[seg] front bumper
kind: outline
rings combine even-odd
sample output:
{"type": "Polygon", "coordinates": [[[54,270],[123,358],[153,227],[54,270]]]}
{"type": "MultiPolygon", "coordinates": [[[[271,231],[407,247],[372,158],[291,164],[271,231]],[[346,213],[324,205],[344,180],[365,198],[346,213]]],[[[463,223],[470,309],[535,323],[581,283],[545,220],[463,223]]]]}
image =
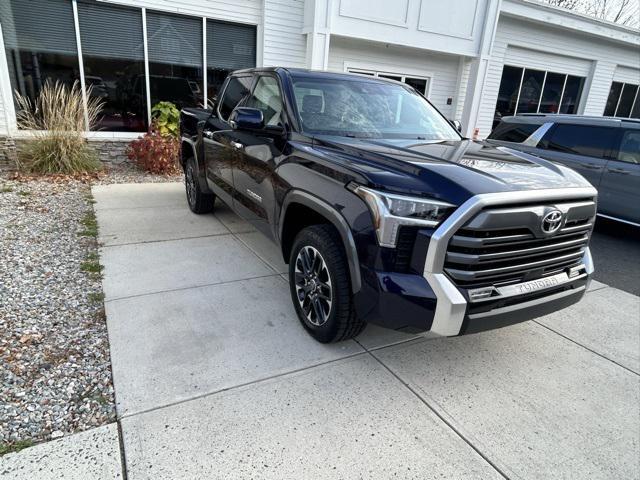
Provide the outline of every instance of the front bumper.
{"type": "Polygon", "coordinates": [[[478,332],[514,324],[554,312],[579,301],[587,290],[593,271],[593,264],[588,246],[584,252],[581,264],[566,270],[566,279],[555,283],[550,281],[539,288],[526,289],[527,285],[522,284],[522,292],[509,287],[498,289],[491,298],[472,297],[470,290],[457,286],[444,271],[444,261],[449,240],[464,225],[480,211],[485,208],[519,203],[538,202],[551,202],[588,197],[596,198],[595,188],[579,188],[478,195],[467,201],[430,235],[426,256],[422,258],[424,270],[422,275],[407,275],[370,271],[364,276],[370,279],[364,283],[376,290],[376,302],[355,307],[361,312],[366,309],[365,320],[391,328],[412,331],[420,330],[427,331],[439,336],[454,336],[478,332]]]}

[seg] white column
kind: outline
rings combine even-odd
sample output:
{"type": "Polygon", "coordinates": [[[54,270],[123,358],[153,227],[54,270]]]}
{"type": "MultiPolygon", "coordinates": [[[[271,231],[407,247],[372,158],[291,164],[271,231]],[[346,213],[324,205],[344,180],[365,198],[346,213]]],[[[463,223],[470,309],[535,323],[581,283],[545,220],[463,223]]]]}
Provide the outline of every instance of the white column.
{"type": "Polygon", "coordinates": [[[303,34],[306,34],[307,42],[307,67],[312,69],[325,70],[328,68],[328,60],[330,40],[331,20],[333,0],[306,0],[305,5],[303,34]]]}
{"type": "MultiPolygon", "coordinates": [[[[461,122],[463,126],[463,133],[465,136],[472,137],[477,126],[484,86],[487,72],[491,58],[492,48],[498,23],[500,12],[501,0],[488,0],[485,14],[483,30],[478,55],[472,60],[470,70],[461,122]]],[[[478,136],[484,139],[490,132],[488,131],[484,132],[480,131],[478,136]]]]}

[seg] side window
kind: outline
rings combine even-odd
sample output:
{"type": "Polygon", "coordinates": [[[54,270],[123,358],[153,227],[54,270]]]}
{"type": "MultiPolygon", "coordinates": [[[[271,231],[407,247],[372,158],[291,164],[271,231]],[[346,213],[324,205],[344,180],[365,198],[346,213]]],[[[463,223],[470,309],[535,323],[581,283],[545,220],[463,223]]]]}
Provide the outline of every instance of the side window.
{"type": "Polygon", "coordinates": [[[618,154],[617,159],[621,161],[636,164],[640,164],[640,130],[625,130],[623,134],[618,154]]]}
{"type": "Polygon", "coordinates": [[[488,138],[496,140],[519,143],[523,142],[537,130],[542,125],[507,122],[503,122],[497,126],[495,130],[490,134],[488,138]]]}
{"type": "Polygon", "coordinates": [[[261,76],[256,84],[253,92],[244,106],[257,109],[262,111],[265,126],[271,126],[282,125],[282,118],[283,104],[278,82],[274,77],[268,76],[261,76]]]}
{"type": "Polygon", "coordinates": [[[246,97],[250,90],[252,77],[248,76],[246,77],[232,77],[226,87],[219,105],[219,112],[222,119],[226,120],[235,107],[246,97]]]}
{"type": "Polygon", "coordinates": [[[560,124],[556,124],[555,128],[550,129],[538,146],[544,149],[561,152],[587,156],[597,158],[605,158],[611,147],[617,130],[613,128],[582,125],[560,124]]]}

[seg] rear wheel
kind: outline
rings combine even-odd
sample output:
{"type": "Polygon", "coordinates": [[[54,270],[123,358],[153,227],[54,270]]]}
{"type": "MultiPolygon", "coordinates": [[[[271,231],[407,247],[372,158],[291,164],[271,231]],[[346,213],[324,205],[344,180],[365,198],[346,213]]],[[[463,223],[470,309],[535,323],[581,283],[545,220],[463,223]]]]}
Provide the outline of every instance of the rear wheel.
{"type": "Polygon", "coordinates": [[[289,265],[289,279],[291,295],[299,320],[307,331],[317,340],[323,343],[335,342],[355,337],[365,328],[366,323],[357,318],[353,307],[347,261],[339,234],[331,225],[314,225],[301,230],[296,237],[291,253],[289,265]]]}
{"type": "Polygon", "coordinates": [[[185,167],[185,185],[188,204],[191,211],[197,214],[209,213],[214,210],[215,195],[211,193],[206,193],[201,190],[199,183],[197,165],[194,158],[192,157],[187,160],[185,167]]]}

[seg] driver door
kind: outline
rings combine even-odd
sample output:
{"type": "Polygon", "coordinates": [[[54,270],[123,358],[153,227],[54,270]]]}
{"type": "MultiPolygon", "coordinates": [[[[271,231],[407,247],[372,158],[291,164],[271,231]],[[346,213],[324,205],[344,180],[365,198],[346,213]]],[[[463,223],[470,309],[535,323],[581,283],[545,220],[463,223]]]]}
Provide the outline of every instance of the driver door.
{"type": "Polygon", "coordinates": [[[234,163],[233,172],[235,190],[234,207],[239,214],[270,238],[274,236],[271,226],[276,224],[275,218],[274,172],[281,159],[286,139],[284,135],[285,115],[281,90],[277,76],[265,74],[258,77],[251,94],[243,104],[243,107],[258,109],[263,113],[264,129],[255,131],[237,130],[230,131],[230,140],[238,153],[237,159],[234,163]]]}

